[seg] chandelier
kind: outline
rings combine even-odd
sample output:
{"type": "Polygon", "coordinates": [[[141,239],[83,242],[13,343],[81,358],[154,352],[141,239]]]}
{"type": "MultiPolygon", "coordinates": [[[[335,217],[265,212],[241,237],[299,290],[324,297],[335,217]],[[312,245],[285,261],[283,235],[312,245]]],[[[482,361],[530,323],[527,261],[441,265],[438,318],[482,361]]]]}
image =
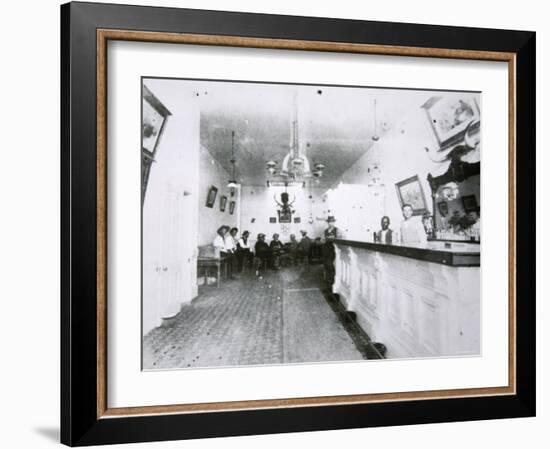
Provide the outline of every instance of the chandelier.
{"type": "Polygon", "coordinates": [[[230,193],[231,196],[234,196],[236,191],[238,187],[238,183],[236,179],[235,172],[235,165],[236,161],[234,151],[234,142],[235,132],[233,129],[232,134],[232,141],[231,148],[232,146],[231,152],[232,156],[230,160],[230,162],[232,165],[232,178],[228,181],[228,186],[230,193]]]}
{"type": "Polygon", "coordinates": [[[376,115],[377,109],[377,102],[375,98],[374,100],[374,124],[373,129],[374,127],[373,136],[370,138],[375,142],[377,142],[380,138],[380,137],[377,132],[377,113],[376,115]]]}
{"type": "Polygon", "coordinates": [[[321,163],[315,163],[312,171],[311,164],[304,151],[304,145],[300,143],[299,126],[298,114],[297,93],[294,93],[290,132],[289,152],[285,156],[279,170],[277,161],[269,160],[266,164],[266,168],[269,174],[273,176],[276,175],[287,179],[300,180],[313,177],[318,178],[322,177],[325,165],[321,163]]]}

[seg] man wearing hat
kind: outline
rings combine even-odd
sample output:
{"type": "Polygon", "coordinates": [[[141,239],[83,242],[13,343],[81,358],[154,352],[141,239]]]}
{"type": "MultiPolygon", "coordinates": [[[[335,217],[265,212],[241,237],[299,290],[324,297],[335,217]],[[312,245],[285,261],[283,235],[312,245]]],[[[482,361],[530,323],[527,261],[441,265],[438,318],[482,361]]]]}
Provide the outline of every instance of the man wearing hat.
{"type": "Polygon", "coordinates": [[[335,254],[335,249],[333,241],[339,237],[339,230],[334,224],[336,221],[334,216],[330,216],[326,219],[328,226],[326,230],[325,228],[324,235],[325,241],[323,247],[323,262],[325,273],[325,279],[330,287],[334,282],[335,270],[334,266],[335,254]]]}
{"type": "Polygon", "coordinates": [[[254,261],[256,276],[259,276],[262,265],[266,267],[270,256],[270,252],[269,245],[265,241],[265,234],[259,232],[255,246],[255,256],[254,261]]]}
{"type": "Polygon", "coordinates": [[[219,253],[221,257],[225,258],[226,265],[229,269],[229,277],[232,278],[238,277],[235,275],[236,271],[236,260],[235,253],[233,247],[233,237],[227,232],[231,229],[228,225],[223,225],[218,228],[216,237],[213,242],[213,245],[219,253]]]}
{"type": "Polygon", "coordinates": [[[269,246],[271,254],[271,259],[272,267],[277,270],[280,269],[280,257],[283,249],[283,245],[279,238],[279,234],[275,233],[273,236],[269,246]]]}
{"type": "Polygon", "coordinates": [[[239,271],[242,271],[246,265],[251,264],[253,256],[250,248],[249,237],[250,233],[246,229],[242,234],[241,238],[237,241],[237,256],[239,264],[239,271]]]}
{"type": "Polygon", "coordinates": [[[226,253],[225,237],[230,228],[225,225],[223,225],[218,228],[216,237],[214,238],[213,243],[214,248],[215,248],[221,253],[226,253]]]}

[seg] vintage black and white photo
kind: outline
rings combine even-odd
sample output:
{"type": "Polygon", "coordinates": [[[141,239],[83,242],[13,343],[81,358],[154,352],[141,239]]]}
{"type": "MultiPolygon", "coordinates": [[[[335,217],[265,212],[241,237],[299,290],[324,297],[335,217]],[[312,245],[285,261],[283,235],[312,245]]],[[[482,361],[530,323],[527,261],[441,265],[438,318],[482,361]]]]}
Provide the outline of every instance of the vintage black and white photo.
{"type": "Polygon", "coordinates": [[[481,142],[481,96],[480,92],[397,88],[142,77],[142,369],[149,370],[364,361],[386,359],[480,356],[481,340],[480,250],[481,240],[480,186],[481,142]]]}

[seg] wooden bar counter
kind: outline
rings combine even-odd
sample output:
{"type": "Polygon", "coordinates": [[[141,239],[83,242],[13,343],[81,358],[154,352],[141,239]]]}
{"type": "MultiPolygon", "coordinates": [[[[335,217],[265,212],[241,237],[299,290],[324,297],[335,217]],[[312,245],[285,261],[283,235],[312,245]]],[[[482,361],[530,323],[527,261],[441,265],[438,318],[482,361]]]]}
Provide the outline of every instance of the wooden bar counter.
{"type": "Polygon", "coordinates": [[[335,243],[336,251],[335,267],[336,273],[333,289],[348,310],[356,313],[358,323],[373,341],[383,343],[387,349],[386,358],[397,358],[480,355],[480,245],[471,243],[434,241],[421,246],[392,245],[337,239],[335,243]]]}

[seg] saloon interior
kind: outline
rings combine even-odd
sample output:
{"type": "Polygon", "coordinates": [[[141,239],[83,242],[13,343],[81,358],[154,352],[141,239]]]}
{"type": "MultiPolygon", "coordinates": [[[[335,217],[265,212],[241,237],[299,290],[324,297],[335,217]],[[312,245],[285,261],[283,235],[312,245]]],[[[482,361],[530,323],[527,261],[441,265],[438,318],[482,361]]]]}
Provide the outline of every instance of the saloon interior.
{"type": "Polygon", "coordinates": [[[480,93],[146,78],[143,82],[142,182],[143,280],[142,296],[143,370],[269,364],[347,361],[386,358],[466,356],[480,353],[480,93]],[[221,227],[236,228],[236,242],[248,230],[247,253],[229,254],[214,243],[221,227]],[[413,215],[406,223],[416,222],[424,232],[422,241],[406,241],[403,204],[410,204],[413,215]],[[281,244],[261,258],[256,243],[262,233],[268,246],[276,233],[281,244]],[[390,238],[381,224],[382,217],[389,219],[390,238]]]}

